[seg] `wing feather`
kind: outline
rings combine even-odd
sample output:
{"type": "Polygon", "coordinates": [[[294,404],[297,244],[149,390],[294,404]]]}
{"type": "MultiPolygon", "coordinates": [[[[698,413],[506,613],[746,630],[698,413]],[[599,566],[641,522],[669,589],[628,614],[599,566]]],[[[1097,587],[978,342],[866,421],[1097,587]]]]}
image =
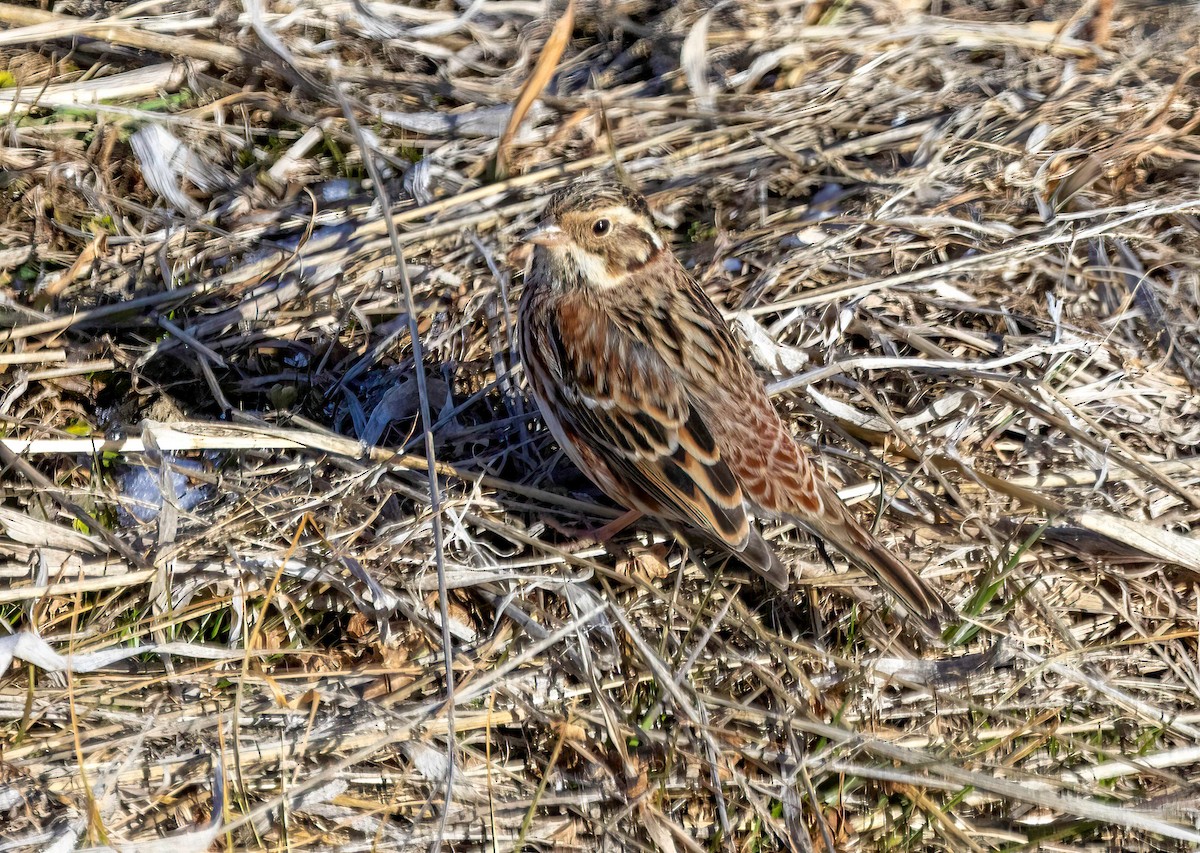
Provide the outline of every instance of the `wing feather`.
{"type": "Polygon", "coordinates": [[[546,324],[549,335],[557,338],[548,349],[560,362],[549,367],[558,380],[546,391],[554,397],[555,414],[569,441],[581,445],[605,464],[611,476],[594,478],[608,492],[617,486],[616,500],[707,532],[735,551],[743,550],[750,538],[750,525],[740,484],[721,455],[703,416],[692,406],[681,378],[658,353],[617,328],[603,313],[569,301],[558,304],[556,322],[546,324]]]}

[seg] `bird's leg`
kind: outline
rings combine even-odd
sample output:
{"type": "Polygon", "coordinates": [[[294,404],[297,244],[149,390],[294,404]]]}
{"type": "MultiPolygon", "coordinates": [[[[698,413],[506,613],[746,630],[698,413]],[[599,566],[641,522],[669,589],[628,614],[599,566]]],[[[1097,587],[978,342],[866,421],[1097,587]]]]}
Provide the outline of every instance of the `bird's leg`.
{"type": "Polygon", "coordinates": [[[622,515],[598,528],[592,529],[568,528],[547,519],[546,524],[559,532],[576,540],[568,546],[568,550],[578,550],[598,544],[606,544],[615,536],[642,517],[643,513],[637,510],[628,510],[622,515]]]}
{"type": "Polygon", "coordinates": [[[618,534],[630,525],[638,521],[644,514],[638,510],[628,510],[623,514],[592,532],[591,538],[600,543],[605,543],[618,534]]]}

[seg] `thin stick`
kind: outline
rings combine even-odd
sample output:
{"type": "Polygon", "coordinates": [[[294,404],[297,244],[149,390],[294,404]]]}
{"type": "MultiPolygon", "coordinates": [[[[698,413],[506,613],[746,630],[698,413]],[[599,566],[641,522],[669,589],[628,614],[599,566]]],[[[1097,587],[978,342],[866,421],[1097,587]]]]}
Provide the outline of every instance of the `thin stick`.
{"type": "MultiPolygon", "coordinates": [[[[454,650],[451,632],[448,600],[449,590],[446,579],[444,533],[442,525],[441,490],[438,476],[433,419],[424,367],[423,348],[419,327],[419,316],[396,222],[391,216],[385,215],[384,220],[395,257],[404,299],[418,395],[429,490],[431,519],[438,586],[442,649],[445,669],[447,735],[447,766],[439,832],[433,848],[434,853],[440,850],[452,802],[455,773],[456,751],[454,723],[454,650]]],[[[378,168],[375,150],[365,137],[354,116],[354,112],[341,87],[335,80],[334,91],[361,151],[363,159],[382,207],[386,211],[391,209],[383,178],[378,168]]]]}

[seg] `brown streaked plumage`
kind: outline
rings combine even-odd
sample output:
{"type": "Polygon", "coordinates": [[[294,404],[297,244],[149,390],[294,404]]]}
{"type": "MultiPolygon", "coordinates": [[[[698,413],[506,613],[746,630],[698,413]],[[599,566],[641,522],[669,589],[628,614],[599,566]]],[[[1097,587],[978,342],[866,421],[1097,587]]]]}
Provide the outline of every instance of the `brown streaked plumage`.
{"type": "Polygon", "coordinates": [[[610,181],[581,180],[551,198],[541,227],[525,238],[535,246],[520,305],[520,346],[528,380],[549,428],[570,457],[608,495],[624,505],[672,523],[692,526],[715,538],[781,589],[788,586],[788,571],[751,523],[755,515],[791,521],[831,543],[893,594],[929,633],[936,637],[949,607],[921,578],[858,523],[791,436],[716,307],[659,237],[643,197],[610,181]]]}

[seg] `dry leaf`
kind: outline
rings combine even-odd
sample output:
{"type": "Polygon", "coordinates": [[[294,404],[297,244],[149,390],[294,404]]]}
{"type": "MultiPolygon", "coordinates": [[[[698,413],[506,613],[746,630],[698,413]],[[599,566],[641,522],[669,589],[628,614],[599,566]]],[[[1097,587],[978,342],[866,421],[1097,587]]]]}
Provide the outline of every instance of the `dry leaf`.
{"type": "Polygon", "coordinates": [[[706,53],[709,25],[713,10],[709,10],[692,28],[685,39],[681,51],[680,64],[684,70],[688,85],[694,96],[701,111],[712,112],[715,104],[713,88],[708,78],[708,65],[706,53]]]}
{"type": "Polygon", "coordinates": [[[529,78],[523,86],[498,146],[496,154],[496,177],[503,178],[507,173],[507,151],[517,130],[528,113],[534,102],[548,83],[570,39],[574,24],[575,0],[570,0],[563,15],[555,25],[529,78]]]}

